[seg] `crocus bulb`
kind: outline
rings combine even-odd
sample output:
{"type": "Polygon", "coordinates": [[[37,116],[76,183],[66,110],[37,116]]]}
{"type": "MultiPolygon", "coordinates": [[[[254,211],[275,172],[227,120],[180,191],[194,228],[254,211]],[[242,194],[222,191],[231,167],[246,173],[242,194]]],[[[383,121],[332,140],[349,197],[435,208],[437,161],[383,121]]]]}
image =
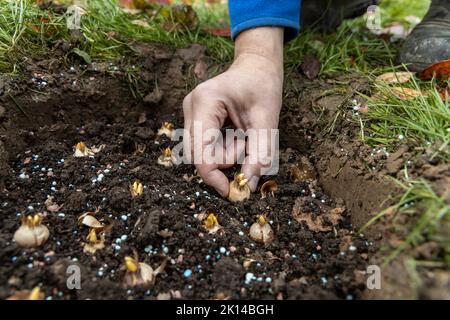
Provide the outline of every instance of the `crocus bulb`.
{"type": "Polygon", "coordinates": [[[204,226],[206,230],[208,230],[209,233],[213,234],[217,232],[221,227],[219,224],[217,216],[213,213],[210,213],[207,217],[204,222],[204,226]]]}
{"type": "Polygon", "coordinates": [[[157,163],[160,165],[167,167],[172,167],[174,163],[172,156],[172,152],[170,148],[167,148],[163,150],[161,156],[158,158],[157,163]]]}
{"type": "Polygon", "coordinates": [[[166,264],[166,260],[155,270],[150,266],[146,263],[140,262],[135,258],[127,256],[124,259],[124,265],[123,269],[125,269],[124,284],[127,287],[139,286],[150,287],[154,285],[156,278],[156,276],[164,270],[166,264]]]}
{"type": "Polygon", "coordinates": [[[45,296],[43,292],[40,289],[40,287],[36,287],[31,290],[22,290],[17,292],[13,295],[7,298],[7,300],[43,300],[45,296]]]}
{"type": "Polygon", "coordinates": [[[84,142],[79,142],[75,145],[74,149],[75,149],[73,157],[82,157],[93,156],[97,153],[101,151],[105,146],[103,145],[101,145],[98,147],[93,146],[92,148],[88,148],[84,142]]]}
{"type": "Polygon", "coordinates": [[[89,231],[88,235],[86,238],[87,242],[85,243],[83,248],[85,252],[93,254],[98,250],[104,249],[105,245],[105,243],[104,245],[105,239],[104,232],[99,229],[93,228],[92,227],[89,231]]]}
{"type": "Polygon", "coordinates": [[[271,243],[273,241],[274,237],[273,231],[270,225],[267,221],[264,215],[260,215],[257,222],[253,223],[250,229],[249,236],[255,241],[267,244],[271,243]]]}
{"type": "Polygon", "coordinates": [[[34,287],[29,296],[29,299],[27,300],[40,300],[40,294],[41,296],[40,288],[38,287],[34,287]]]}
{"type": "Polygon", "coordinates": [[[161,127],[162,128],[158,129],[157,136],[159,137],[163,135],[166,135],[168,138],[172,138],[173,136],[174,130],[174,126],[172,123],[168,122],[163,122],[161,127]]]}
{"type": "Polygon", "coordinates": [[[46,226],[41,223],[43,218],[42,214],[37,214],[33,216],[26,216],[22,217],[21,225],[14,234],[13,239],[22,247],[30,248],[37,247],[45,243],[49,236],[49,230],[46,226]]]}
{"type": "Polygon", "coordinates": [[[75,146],[74,158],[75,157],[84,157],[88,156],[93,155],[93,154],[84,142],[78,142],[75,146]]]}
{"type": "Polygon", "coordinates": [[[130,186],[130,192],[133,198],[142,195],[143,191],[143,186],[141,182],[137,180],[130,186]]]}
{"type": "Polygon", "coordinates": [[[228,199],[233,202],[237,202],[246,200],[250,198],[251,191],[249,186],[248,185],[248,179],[246,179],[244,173],[239,173],[241,174],[236,175],[233,181],[231,183],[230,181],[229,194],[228,199]]]}

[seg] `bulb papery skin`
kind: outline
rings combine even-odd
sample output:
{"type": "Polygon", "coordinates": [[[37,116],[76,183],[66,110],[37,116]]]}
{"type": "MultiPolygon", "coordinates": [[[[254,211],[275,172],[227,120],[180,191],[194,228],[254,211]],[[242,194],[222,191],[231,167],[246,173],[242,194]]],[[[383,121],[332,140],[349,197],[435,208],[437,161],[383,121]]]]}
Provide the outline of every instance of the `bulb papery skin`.
{"type": "Polygon", "coordinates": [[[274,239],[274,234],[270,224],[266,223],[262,225],[258,222],[256,222],[251,226],[249,234],[251,238],[255,241],[260,242],[267,245],[267,244],[271,243],[274,239]]]}
{"type": "Polygon", "coordinates": [[[44,225],[40,224],[35,226],[30,226],[23,224],[15,231],[13,238],[19,246],[27,248],[31,248],[40,246],[46,242],[49,236],[49,232],[48,228],[44,225]]]}
{"type": "Polygon", "coordinates": [[[230,183],[228,199],[232,202],[239,202],[244,201],[250,198],[251,192],[251,191],[248,185],[246,184],[243,186],[239,186],[238,182],[234,180],[230,182],[230,183]]]}
{"type": "Polygon", "coordinates": [[[129,271],[125,274],[124,283],[126,287],[142,286],[148,288],[154,285],[155,281],[156,274],[152,267],[144,263],[140,262],[138,269],[134,272],[129,271]]]}
{"type": "Polygon", "coordinates": [[[171,139],[173,137],[174,131],[175,130],[168,128],[164,127],[160,127],[162,128],[158,129],[157,136],[160,136],[165,135],[169,138],[171,139]]]}
{"type": "Polygon", "coordinates": [[[166,157],[162,155],[157,159],[157,163],[160,165],[167,167],[172,167],[173,165],[173,161],[172,157],[166,157]]]}

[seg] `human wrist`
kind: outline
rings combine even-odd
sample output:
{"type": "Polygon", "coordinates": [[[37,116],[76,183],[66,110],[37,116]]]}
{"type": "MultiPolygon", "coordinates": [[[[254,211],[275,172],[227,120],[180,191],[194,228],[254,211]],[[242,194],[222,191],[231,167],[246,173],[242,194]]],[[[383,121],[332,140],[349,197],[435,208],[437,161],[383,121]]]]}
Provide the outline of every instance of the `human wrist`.
{"type": "Polygon", "coordinates": [[[249,29],[240,33],[235,42],[235,60],[245,56],[258,56],[268,60],[274,64],[278,68],[282,70],[283,66],[283,51],[284,29],[280,27],[259,27],[257,28],[249,29]]]}

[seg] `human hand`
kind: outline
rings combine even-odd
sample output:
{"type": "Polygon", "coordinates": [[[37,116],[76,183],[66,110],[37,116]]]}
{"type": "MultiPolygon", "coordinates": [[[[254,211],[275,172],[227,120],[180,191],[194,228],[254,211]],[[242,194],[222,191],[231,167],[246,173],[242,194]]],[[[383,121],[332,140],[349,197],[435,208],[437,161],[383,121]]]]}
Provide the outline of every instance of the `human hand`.
{"type": "MultiPolygon", "coordinates": [[[[281,107],[283,83],[283,28],[262,27],[245,31],[240,34],[236,41],[234,62],[227,71],[199,85],[184,99],[183,106],[185,121],[185,128],[190,134],[191,139],[185,139],[185,147],[193,154],[197,151],[203,152],[213,144],[217,143],[207,131],[213,129],[217,132],[222,128],[226,119],[230,118],[236,128],[245,132],[250,129],[274,129],[278,128],[279,115],[281,107]],[[194,125],[196,122],[202,125],[202,139],[195,141],[194,125]]],[[[226,161],[211,163],[204,161],[196,161],[196,168],[205,183],[213,187],[223,196],[227,196],[229,192],[229,181],[220,170],[233,166],[241,154],[247,149],[247,154],[242,166],[241,170],[249,181],[249,186],[252,191],[256,190],[263,164],[259,162],[248,161],[258,156],[251,152],[258,152],[246,145],[244,140],[234,140],[222,146],[225,159],[234,159],[231,163],[226,161]]],[[[268,138],[267,144],[271,143],[268,138]]]]}

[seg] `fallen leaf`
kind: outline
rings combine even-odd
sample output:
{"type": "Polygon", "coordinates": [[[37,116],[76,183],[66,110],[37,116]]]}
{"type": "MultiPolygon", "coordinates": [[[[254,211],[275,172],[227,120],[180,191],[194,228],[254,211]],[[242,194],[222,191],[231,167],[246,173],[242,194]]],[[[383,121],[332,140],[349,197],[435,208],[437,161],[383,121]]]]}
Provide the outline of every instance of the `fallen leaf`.
{"type": "Polygon", "coordinates": [[[303,72],[308,79],[313,80],[319,75],[321,68],[321,64],[320,60],[316,57],[314,56],[309,55],[305,56],[302,63],[300,67],[302,72],[303,72]]]}
{"type": "Polygon", "coordinates": [[[47,196],[47,200],[45,202],[46,207],[47,211],[51,212],[55,212],[59,211],[62,207],[62,205],[60,206],[55,202],[54,201],[54,197],[52,196],[47,196]]]}
{"type": "Polygon", "coordinates": [[[404,72],[391,72],[385,73],[381,75],[376,78],[376,82],[380,83],[393,84],[403,84],[409,81],[410,81],[414,74],[410,72],[406,71],[404,72]]]}
{"type": "Polygon", "coordinates": [[[445,60],[432,65],[427,68],[419,74],[419,78],[423,80],[429,80],[435,77],[438,79],[444,80],[444,81],[450,78],[450,58],[449,60],[445,60]]]}
{"type": "Polygon", "coordinates": [[[161,230],[157,232],[158,234],[159,235],[164,238],[168,238],[172,237],[174,233],[173,231],[169,231],[168,229],[163,229],[165,230],[161,230]]]}
{"type": "Polygon", "coordinates": [[[121,7],[128,8],[134,8],[134,1],[132,0],[119,0],[119,4],[121,7]]]}
{"type": "Polygon", "coordinates": [[[225,37],[227,38],[231,36],[231,31],[230,27],[227,27],[223,28],[209,28],[205,29],[205,32],[220,37],[225,37]]]}
{"type": "Polygon", "coordinates": [[[410,34],[412,30],[411,28],[407,28],[402,24],[398,22],[395,22],[383,28],[379,29],[371,29],[370,32],[376,35],[383,36],[381,35],[386,35],[391,36],[395,39],[404,39],[410,34]]]}
{"type": "Polygon", "coordinates": [[[406,22],[407,22],[414,26],[420,23],[422,19],[423,18],[417,17],[419,16],[409,15],[404,18],[406,22]]]}
{"type": "Polygon", "coordinates": [[[192,6],[186,5],[177,5],[170,7],[162,7],[159,11],[159,15],[167,21],[163,24],[163,28],[167,31],[175,31],[173,30],[182,31],[185,29],[192,30],[198,27],[199,21],[198,17],[192,6]]]}
{"type": "Polygon", "coordinates": [[[313,166],[307,158],[303,156],[304,157],[301,157],[297,164],[292,164],[289,168],[289,173],[291,181],[295,182],[310,181],[315,179],[316,175],[315,170],[313,166]]]}
{"type": "Polygon", "coordinates": [[[151,29],[151,27],[147,21],[143,19],[139,19],[135,20],[131,20],[132,24],[143,27],[143,28],[147,29],[151,29]]]}
{"type": "Polygon", "coordinates": [[[417,90],[410,88],[397,87],[393,87],[392,89],[392,93],[398,98],[402,100],[408,101],[413,100],[419,97],[424,97],[428,96],[427,94],[417,90]]]}
{"type": "Polygon", "coordinates": [[[292,213],[295,220],[299,223],[304,222],[311,231],[316,232],[329,232],[333,230],[333,227],[337,225],[342,218],[342,215],[345,209],[340,207],[329,210],[326,212],[315,215],[311,212],[305,212],[303,209],[304,200],[300,198],[297,198],[294,205],[292,213]]]}
{"type": "Polygon", "coordinates": [[[194,72],[198,79],[202,81],[206,80],[208,78],[207,71],[207,65],[206,63],[202,61],[198,61],[195,66],[194,68],[194,72]]]}
{"type": "Polygon", "coordinates": [[[80,57],[88,64],[90,64],[92,61],[90,55],[86,52],[78,48],[74,48],[73,50],[73,54],[74,53],[80,57]]]}

